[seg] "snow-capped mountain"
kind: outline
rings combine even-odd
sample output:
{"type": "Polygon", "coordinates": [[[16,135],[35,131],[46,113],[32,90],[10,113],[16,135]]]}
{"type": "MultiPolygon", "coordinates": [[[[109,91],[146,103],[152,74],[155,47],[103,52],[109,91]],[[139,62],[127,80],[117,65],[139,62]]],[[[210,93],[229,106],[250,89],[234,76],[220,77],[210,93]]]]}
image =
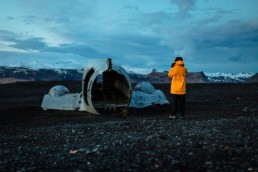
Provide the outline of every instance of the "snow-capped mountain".
{"type": "Polygon", "coordinates": [[[243,82],[247,79],[253,76],[256,73],[250,73],[252,72],[247,73],[244,72],[236,74],[228,73],[230,74],[226,73],[204,73],[207,77],[210,82],[227,83],[227,82],[232,83],[232,82],[234,83],[243,82]]]}
{"type": "Polygon", "coordinates": [[[19,54],[19,58],[15,57],[12,56],[11,58],[5,57],[1,60],[1,66],[18,67],[28,68],[33,69],[79,69],[85,67],[85,64],[87,64],[95,59],[84,58],[84,57],[72,55],[68,53],[67,55],[57,53],[53,54],[49,54],[47,53],[40,55],[40,57],[32,53],[31,56],[26,55],[26,57],[25,57],[23,53],[19,54]]]}

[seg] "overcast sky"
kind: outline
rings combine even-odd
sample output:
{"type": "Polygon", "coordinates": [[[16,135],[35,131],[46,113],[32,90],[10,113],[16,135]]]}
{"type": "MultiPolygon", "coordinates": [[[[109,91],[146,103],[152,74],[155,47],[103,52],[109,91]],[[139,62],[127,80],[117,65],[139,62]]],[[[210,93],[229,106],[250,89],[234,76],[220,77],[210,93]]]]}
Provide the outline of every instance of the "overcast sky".
{"type": "Polygon", "coordinates": [[[39,67],[51,67],[56,65],[67,68],[76,66],[81,67],[95,59],[103,59],[111,57],[114,63],[121,65],[127,70],[138,72],[146,72],[156,69],[160,71],[169,70],[172,62],[176,56],[182,56],[189,72],[198,72],[196,71],[233,73],[246,72],[258,72],[258,0],[0,0],[0,65],[19,65],[39,67]]]}

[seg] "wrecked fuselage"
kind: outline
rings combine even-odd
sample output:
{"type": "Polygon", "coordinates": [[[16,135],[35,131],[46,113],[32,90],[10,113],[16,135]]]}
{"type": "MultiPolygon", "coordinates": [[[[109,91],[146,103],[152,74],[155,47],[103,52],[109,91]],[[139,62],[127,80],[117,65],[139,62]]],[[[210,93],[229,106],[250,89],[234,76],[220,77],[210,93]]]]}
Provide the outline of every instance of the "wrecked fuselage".
{"type": "Polygon", "coordinates": [[[82,80],[82,89],[81,93],[70,93],[68,89],[62,85],[58,85],[51,88],[48,94],[44,95],[43,100],[41,106],[44,110],[52,109],[57,110],[73,110],[86,111],[95,114],[110,114],[108,113],[116,114],[120,113],[128,107],[137,108],[144,108],[148,106],[170,104],[161,90],[155,90],[154,86],[147,82],[139,82],[132,91],[129,77],[126,71],[120,66],[116,65],[112,65],[111,59],[107,59],[106,61],[97,61],[85,67],[82,80]]]}
{"type": "Polygon", "coordinates": [[[68,93],[61,95],[55,94],[52,92],[63,92],[67,89],[62,86],[56,86],[51,89],[49,93],[44,96],[41,107],[45,110],[49,109],[66,110],[74,110],[85,111],[96,114],[119,113],[126,109],[130,103],[131,95],[131,86],[128,74],[126,72],[122,67],[117,65],[113,65],[111,59],[107,59],[106,61],[98,61],[85,67],[82,80],[82,89],[81,93],[77,93],[73,94],[68,93]]]}
{"type": "Polygon", "coordinates": [[[87,67],[84,72],[83,76],[82,89],[82,94],[80,110],[83,111],[87,111],[96,114],[101,114],[111,112],[119,113],[126,109],[130,102],[131,94],[131,86],[128,74],[126,72],[121,66],[116,65],[112,65],[111,60],[112,59],[108,59],[106,64],[100,63],[96,65],[87,67]]]}

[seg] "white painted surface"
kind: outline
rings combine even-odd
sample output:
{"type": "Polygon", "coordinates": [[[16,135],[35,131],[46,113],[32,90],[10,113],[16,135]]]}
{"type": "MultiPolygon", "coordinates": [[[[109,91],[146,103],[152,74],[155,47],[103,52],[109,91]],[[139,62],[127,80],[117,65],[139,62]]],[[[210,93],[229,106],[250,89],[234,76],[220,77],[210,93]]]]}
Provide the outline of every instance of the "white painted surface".
{"type": "Polygon", "coordinates": [[[67,94],[60,96],[54,96],[47,94],[43,97],[43,100],[41,106],[44,110],[52,109],[55,110],[79,110],[80,106],[80,103],[81,97],[79,93],[75,93],[71,94],[67,94]]]}
{"type": "Polygon", "coordinates": [[[143,108],[154,105],[160,105],[169,104],[169,102],[166,98],[164,94],[161,90],[155,90],[154,86],[147,82],[141,82],[136,85],[134,90],[132,91],[131,100],[129,107],[138,108],[143,108]]]}

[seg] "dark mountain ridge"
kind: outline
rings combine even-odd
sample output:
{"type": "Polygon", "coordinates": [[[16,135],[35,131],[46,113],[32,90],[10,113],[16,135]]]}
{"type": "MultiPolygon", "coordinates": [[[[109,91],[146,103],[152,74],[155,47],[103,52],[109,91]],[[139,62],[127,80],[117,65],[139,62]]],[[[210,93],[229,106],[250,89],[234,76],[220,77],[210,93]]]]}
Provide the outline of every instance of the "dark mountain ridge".
{"type": "MultiPolygon", "coordinates": [[[[77,80],[82,80],[83,70],[84,69],[32,69],[21,67],[8,67],[0,66],[0,79],[8,79],[24,81],[49,81],[70,80],[70,81],[77,80]]],[[[187,79],[187,83],[215,83],[213,82],[220,83],[243,83],[247,82],[249,83],[254,82],[258,82],[258,73],[249,78],[243,78],[235,77],[235,78],[218,75],[210,76],[206,76],[204,72],[188,72],[187,79]]],[[[147,74],[128,73],[132,83],[136,83],[144,81],[152,83],[170,83],[172,79],[167,76],[168,71],[159,72],[159,71],[154,70],[147,74]]]]}
{"type": "Polygon", "coordinates": [[[258,73],[256,73],[256,74],[249,78],[244,82],[248,83],[258,83],[258,73]]]}

